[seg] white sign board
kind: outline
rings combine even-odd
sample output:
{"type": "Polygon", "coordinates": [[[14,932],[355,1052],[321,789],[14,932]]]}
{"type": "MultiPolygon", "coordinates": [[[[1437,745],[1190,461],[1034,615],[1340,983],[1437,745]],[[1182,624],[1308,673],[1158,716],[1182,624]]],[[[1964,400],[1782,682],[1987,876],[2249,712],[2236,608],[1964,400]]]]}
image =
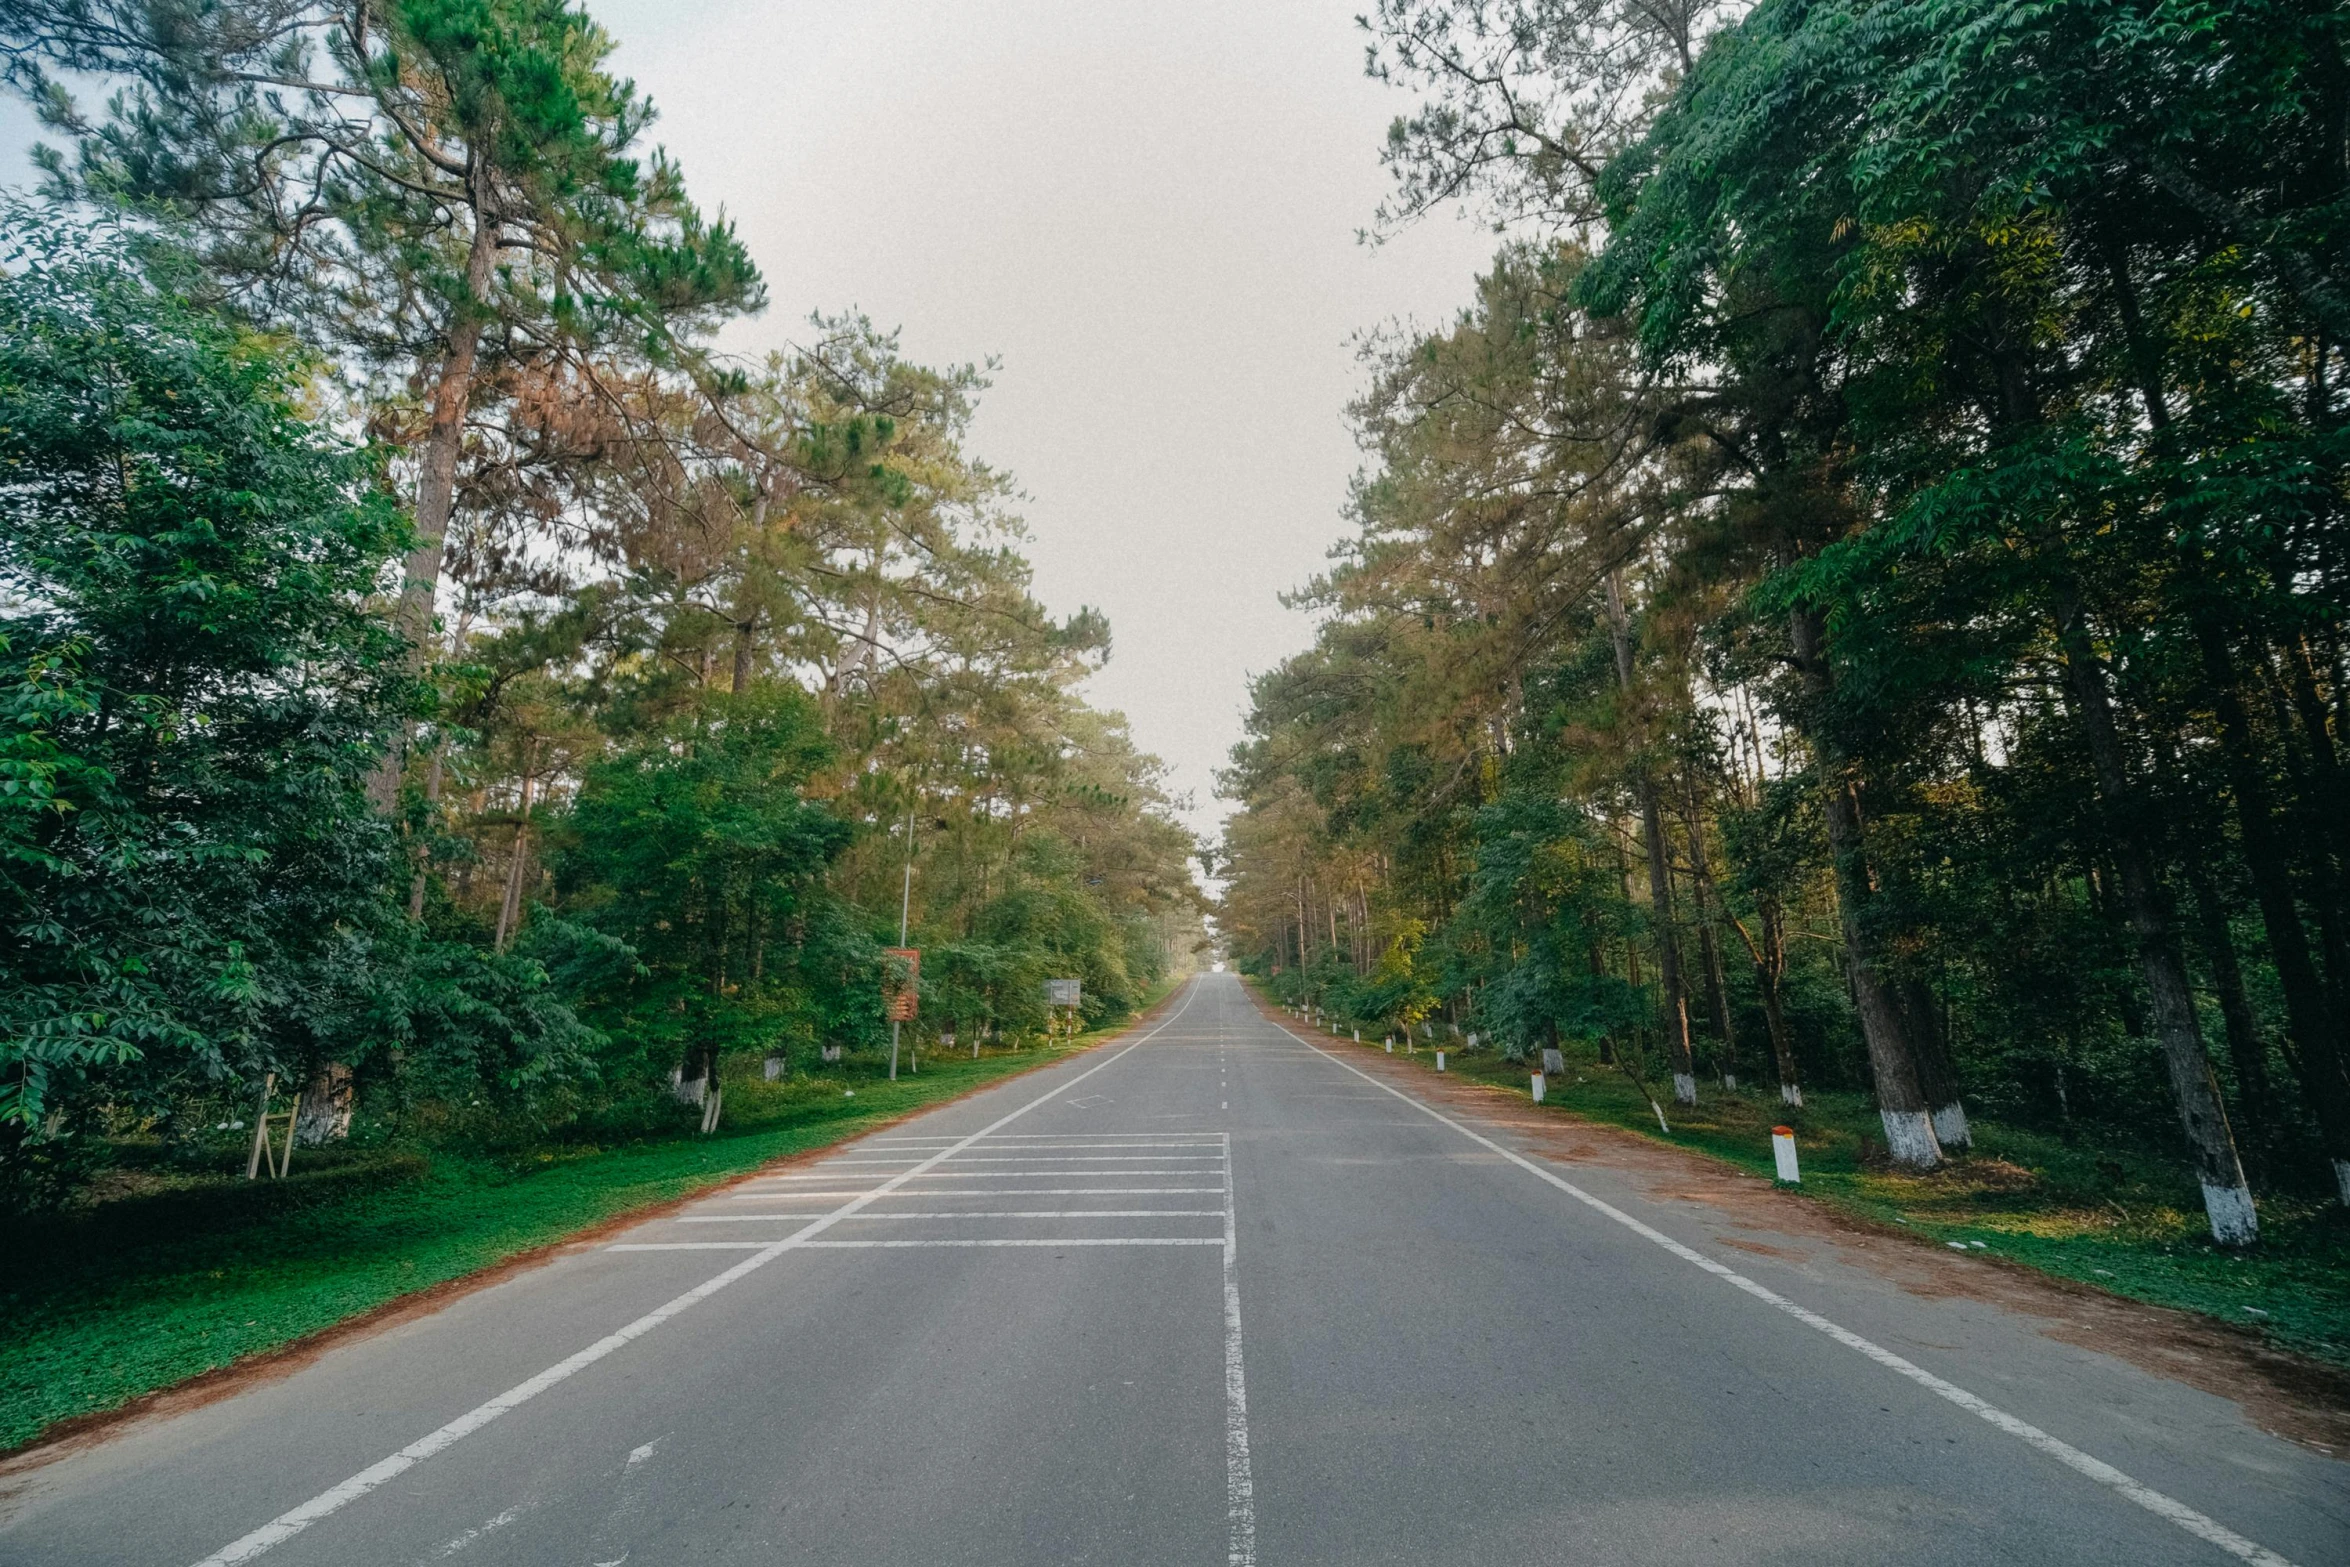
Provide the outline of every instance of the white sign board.
{"type": "Polygon", "coordinates": [[[1057,1007],[1076,1007],[1080,1005],[1081,995],[1081,981],[1076,978],[1047,980],[1046,987],[1048,1004],[1057,1007]]]}

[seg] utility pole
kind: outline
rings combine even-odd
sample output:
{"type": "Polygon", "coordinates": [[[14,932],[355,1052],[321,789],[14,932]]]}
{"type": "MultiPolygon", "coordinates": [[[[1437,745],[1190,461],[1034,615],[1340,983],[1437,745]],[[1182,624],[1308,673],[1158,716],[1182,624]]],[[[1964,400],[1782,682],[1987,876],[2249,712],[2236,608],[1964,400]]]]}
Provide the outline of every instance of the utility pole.
{"type": "MultiPolygon", "coordinates": [[[[901,915],[900,948],[906,948],[909,931],[911,873],[914,851],[914,829],[916,802],[910,801],[906,822],[907,842],[901,889],[901,915]]],[[[889,1079],[894,1082],[898,1076],[898,1067],[901,1021],[893,1015],[889,1079]]]]}

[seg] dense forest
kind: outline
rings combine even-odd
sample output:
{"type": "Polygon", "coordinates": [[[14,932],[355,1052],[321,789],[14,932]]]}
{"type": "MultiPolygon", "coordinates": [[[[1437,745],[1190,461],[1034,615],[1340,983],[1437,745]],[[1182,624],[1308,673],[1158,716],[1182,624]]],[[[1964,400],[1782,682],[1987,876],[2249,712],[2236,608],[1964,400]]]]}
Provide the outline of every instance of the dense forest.
{"type": "Polygon", "coordinates": [[[728,222],[696,209],[676,165],[647,141],[651,104],[608,69],[610,38],[563,0],[31,0],[0,11],[0,74],[43,118],[40,187],[0,211],[0,857],[0,1182],[12,1204],[54,1203],[125,1138],[195,1147],[253,1115],[266,1078],[302,1091],[301,1141],[612,1117],[718,1125],[727,1074],[806,1073],[828,1053],[888,1050],[886,947],[922,949],[914,1041],[1012,1046],[1044,1026],[1046,977],[1080,977],[1089,1021],[1121,1017],[1194,958],[1201,905],[1158,765],[1076,689],[1110,651],[1098,614],[1055,619],[1031,595],[1013,484],[966,449],[981,372],[923,368],[861,315],[813,318],[796,347],[754,360],[721,351],[719,333],[767,305],[766,284],[728,222]]]}
{"type": "Polygon", "coordinates": [[[1505,242],[1457,321],[1372,342],[1350,536],[1296,602],[1318,615],[1316,644],[1263,677],[1224,788],[1241,805],[1223,849],[1228,940],[1286,998],[1371,1029],[1469,1032],[1514,1055],[1570,1043],[1686,1105],[1706,1095],[1866,1091],[1893,1167],[1928,1172],[1970,1145],[1969,1114],[2168,1148],[2199,1182],[2215,1240],[2251,1244],[2268,1194],[2350,1194],[2350,804],[2341,749],[2350,720],[2350,488],[2350,17],[2334,6],[2190,0],[1766,0],[1754,8],[1566,0],[1381,0],[1366,21],[1371,72],[1417,95],[1390,135],[1391,226],[1467,203],[1505,242]]]}

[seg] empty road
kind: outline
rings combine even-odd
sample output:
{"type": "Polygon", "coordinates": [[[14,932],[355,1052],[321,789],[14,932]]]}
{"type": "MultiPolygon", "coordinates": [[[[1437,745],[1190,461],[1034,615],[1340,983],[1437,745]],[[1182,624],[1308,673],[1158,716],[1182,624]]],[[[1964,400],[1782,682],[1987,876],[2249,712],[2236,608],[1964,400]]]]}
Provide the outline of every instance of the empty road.
{"type": "Polygon", "coordinates": [[[949,1564],[2058,1563],[2350,1562],[2350,1469],[2255,1428],[2235,1405],[2047,1336],[2033,1320],[1977,1299],[1910,1292],[1836,1257],[1757,1241],[1713,1206],[1592,1158],[1559,1162],[1507,1125],[1423,1097],[1426,1079],[1361,1052],[1301,1038],[1262,1016],[1230,975],[1205,975],[1122,1040],[645,1223],[209,1406],[155,1421],[12,1477],[0,1515],[0,1561],[15,1567],[354,1567],[358,1564],[949,1564]]]}

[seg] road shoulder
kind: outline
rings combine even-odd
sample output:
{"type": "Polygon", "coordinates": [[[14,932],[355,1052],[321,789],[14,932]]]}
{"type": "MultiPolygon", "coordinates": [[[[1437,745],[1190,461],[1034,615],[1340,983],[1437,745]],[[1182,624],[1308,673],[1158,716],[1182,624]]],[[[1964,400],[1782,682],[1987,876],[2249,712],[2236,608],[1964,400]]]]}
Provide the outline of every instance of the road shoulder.
{"type": "Polygon", "coordinates": [[[1996,1257],[1965,1253],[1780,1188],[1720,1160],[1550,1107],[1537,1108],[1519,1094],[1435,1070],[1426,1055],[1398,1056],[1286,1017],[1251,986],[1246,993],[1266,1020],[1316,1044],[1352,1066],[1563,1171],[1602,1169],[1653,1203],[1700,1205],[1721,1246],[1809,1271],[1840,1266],[1860,1269],[1921,1300],[1965,1299],[2021,1315],[2050,1340],[2118,1359],[2146,1372],[2232,1402],[2261,1430],[2337,1460],[2350,1461],[2350,1373],[2271,1347],[2254,1334],[2190,1313],[2115,1296],[1996,1257]]]}

